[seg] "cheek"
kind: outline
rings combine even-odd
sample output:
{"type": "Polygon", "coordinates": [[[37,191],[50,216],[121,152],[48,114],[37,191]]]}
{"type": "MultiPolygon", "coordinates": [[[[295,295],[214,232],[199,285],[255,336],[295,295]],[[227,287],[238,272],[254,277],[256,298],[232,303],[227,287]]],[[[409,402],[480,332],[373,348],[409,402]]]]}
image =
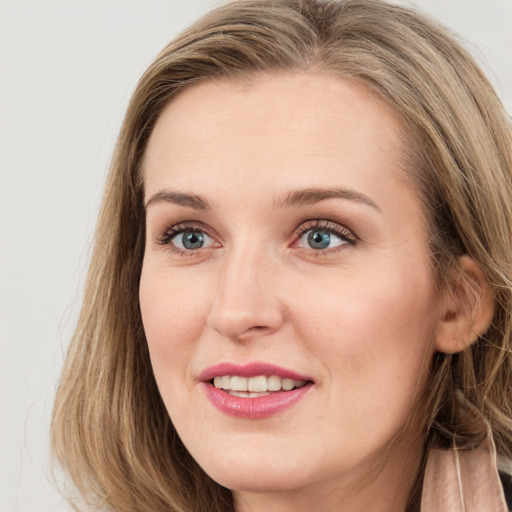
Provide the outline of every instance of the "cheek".
{"type": "Polygon", "coordinates": [[[325,365],[329,380],[327,384],[333,391],[332,400],[333,406],[342,395],[354,417],[359,417],[363,426],[367,414],[381,414],[394,415],[400,422],[423,387],[428,374],[428,362],[431,358],[436,322],[436,303],[433,285],[426,274],[420,275],[412,269],[406,273],[403,268],[393,272],[356,274],[346,275],[342,278],[329,280],[329,286],[323,286],[321,292],[303,294],[300,309],[296,311],[296,324],[299,328],[299,335],[310,352],[325,365]]]}
{"type": "Polygon", "coordinates": [[[304,329],[317,334],[313,338],[326,340],[326,344],[332,346],[332,336],[353,345],[354,350],[370,349],[380,351],[388,350],[394,346],[404,349],[403,342],[408,341],[406,347],[415,342],[420,343],[427,336],[431,336],[436,323],[436,313],[437,309],[434,286],[427,273],[413,269],[388,267],[385,272],[369,271],[332,272],[330,276],[320,279],[314,275],[304,277],[302,282],[296,286],[288,286],[287,296],[294,297],[296,315],[304,329]],[[307,290],[307,293],[298,293],[298,289],[307,290]]]}
{"type": "Polygon", "coordinates": [[[183,381],[187,368],[187,364],[191,357],[194,349],[194,341],[199,339],[204,330],[208,305],[204,289],[198,289],[191,285],[187,279],[178,279],[176,274],[170,279],[168,270],[161,271],[143,266],[140,283],[139,294],[142,319],[153,368],[157,382],[163,394],[166,382],[178,379],[183,381]]]}

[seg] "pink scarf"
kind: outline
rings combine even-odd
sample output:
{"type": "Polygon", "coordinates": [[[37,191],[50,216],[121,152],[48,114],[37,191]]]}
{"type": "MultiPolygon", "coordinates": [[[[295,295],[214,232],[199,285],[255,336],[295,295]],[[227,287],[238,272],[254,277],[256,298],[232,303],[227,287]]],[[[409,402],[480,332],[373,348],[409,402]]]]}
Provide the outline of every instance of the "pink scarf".
{"type": "Polygon", "coordinates": [[[502,487],[497,468],[496,452],[490,431],[488,436],[476,450],[463,451],[455,449],[449,450],[434,449],[429,453],[425,471],[421,504],[421,512],[508,512],[502,487]]]}

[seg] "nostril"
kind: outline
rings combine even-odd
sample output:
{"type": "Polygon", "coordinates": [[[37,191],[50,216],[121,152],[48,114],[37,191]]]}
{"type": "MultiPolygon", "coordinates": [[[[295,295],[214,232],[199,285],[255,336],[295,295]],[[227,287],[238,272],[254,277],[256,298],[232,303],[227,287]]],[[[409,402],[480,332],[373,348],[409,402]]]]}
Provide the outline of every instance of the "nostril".
{"type": "Polygon", "coordinates": [[[265,332],[266,331],[271,331],[270,327],[266,326],[255,326],[246,330],[245,335],[250,334],[261,334],[265,332]]]}

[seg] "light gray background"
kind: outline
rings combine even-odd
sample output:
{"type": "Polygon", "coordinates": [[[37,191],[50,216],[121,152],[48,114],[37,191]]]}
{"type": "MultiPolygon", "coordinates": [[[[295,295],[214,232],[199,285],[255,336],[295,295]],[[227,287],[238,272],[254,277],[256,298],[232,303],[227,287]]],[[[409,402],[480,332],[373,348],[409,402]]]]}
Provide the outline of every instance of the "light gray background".
{"type": "MultiPolygon", "coordinates": [[[[52,512],[69,510],[52,486],[48,452],[49,421],[54,391],[64,353],[78,315],[90,244],[104,179],[123,114],[137,79],[159,50],[175,35],[217,2],[209,0],[0,0],[0,512],[52,512]]],[[[416,4],[438,17],[461,35],[493,81],[510,113],[512,106],[512,0],[415,0],[416,4]]]]}

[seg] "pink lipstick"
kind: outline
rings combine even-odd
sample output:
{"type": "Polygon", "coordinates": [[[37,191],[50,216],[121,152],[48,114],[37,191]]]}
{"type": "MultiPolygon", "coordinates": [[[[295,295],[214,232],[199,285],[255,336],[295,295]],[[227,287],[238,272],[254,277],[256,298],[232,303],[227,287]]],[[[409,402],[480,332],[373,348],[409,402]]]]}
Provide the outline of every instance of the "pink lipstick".
{"type": "Polygon", "coordinates": [[[265,418],[285,410],[297,404],[309,391],[313,384],[313,380],[308,376],[299,374],[290,370],[266,363],[257,362],[244,365],[236,365],[229,363],[221,363],[208,368],[201,373],[199,377],[206,394],[211,403],[221,411],[228,415],[251,419],[265,418]]]}

